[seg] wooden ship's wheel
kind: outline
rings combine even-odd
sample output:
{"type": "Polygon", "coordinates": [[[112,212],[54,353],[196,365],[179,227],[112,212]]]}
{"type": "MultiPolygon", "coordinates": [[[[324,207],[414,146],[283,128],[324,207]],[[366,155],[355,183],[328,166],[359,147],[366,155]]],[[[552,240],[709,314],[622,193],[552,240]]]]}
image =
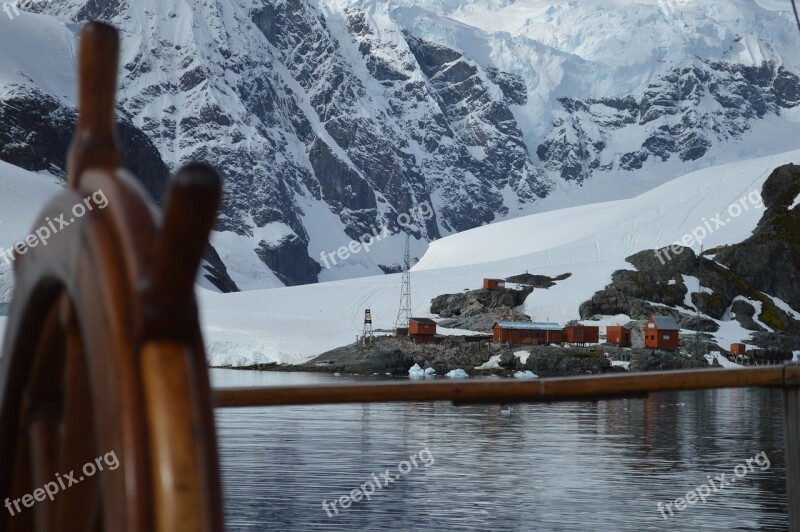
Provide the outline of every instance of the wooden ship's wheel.
{"type": "Polygon", "coordinates": [[[219,473],[210,389],[194,294],[194,280],[221,198],[220,179],[211,167],[193,164],[180,170],[170,188],[162,215],[130,174],[121,168],[121,157],[114,143],[114,114],[119,41],[116,31],[106,24],[90,23],[82,30],[80,46],[80,102],[78,126],[69,156],[67,188],[44,207],[33,228],[58,228],[62,220],[69,224],[47,238],[46,245],[18,249],[15,264],[16,282],[0,364],[0,506],[0,531],[222,531],[219,473]],[[104,209],[90,198],[106,198],[104,209]]]}

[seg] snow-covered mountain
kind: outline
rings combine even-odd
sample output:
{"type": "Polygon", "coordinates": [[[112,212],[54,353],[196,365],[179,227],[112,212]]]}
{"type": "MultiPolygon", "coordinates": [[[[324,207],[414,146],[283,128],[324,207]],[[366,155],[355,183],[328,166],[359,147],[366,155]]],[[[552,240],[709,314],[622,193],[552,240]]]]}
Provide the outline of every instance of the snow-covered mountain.
{"type": "MultiPolygon", "coordinates": [[[[516,218],[450,235],[432,244],[412,272],[412,310],[415,315],[430,316],[430,300],[439,295],[479,287],[483,277],[507,277],[525,272],[553,277],[566,273],[572,274],[549,289],[534,290],[519,310],[537,320],[566,322],[580,318],[584,302],[608,285],[617,270],[632,268],[625,258],[640,251],[672,244],[701,227],[718,212],[731,217],[732,208],[746,198],[748,206],[704,238],[705,249],[742,242],[750,237],[766,210],[751,199],[776,167],[800,160],[800,149],[782,154],[709,168],[690,173],[633,198],[560,209],[516,218]]],[[[364,309],[371,308],[376,329],[393,327],[400,300],[400,274],[390,274],[300,286],[222,294],[200,287],[198,291],[203,329],[211,364],[245,365],[270,362],[301,362],[330,349],[352,342],[360,330],[364,309]]],[[[0,161],[2,180],[0,240],[14,243],[27,233],[44,202],[61,189],[55,178],[32,173],[0,161]]],[[[711,334],[720,345],[749,340],[753,330],[743,327],[737,309],[745,298],[739,296],[716,318],[699,311],[693,301],[711,289],[696,278],[684,276],[686,306],[679,310],[710,319],[719,327],[711,334]]],[[[800,309],[794,299],[781,299],[781,286],[762,294],[795,320],[800,321],[800,309]]],[[[10,268],[0,257],[0,295],[10,295],[10,268]]],[[[630,315],[604,315],[591,323],[628,323],[630,315]]],[[[783,198],[783,208],[793,211],[800,209],[800,193],[793,198],[783,198]]],[[[757,301],[750,302],[756,310],[753,318],[758,324],[769,321],[757,301]]],[[[0,305],[0,343],[5,325],[5,308],[0,305]]],[[[771,258],[764,256],[755,261],[756,265],[771,258]]],[[[757,275],[767,273],[760,266],[757,275]]]]}
{"type": "MultiPolygon", "coordinates": [[[[452,235],[433,243],[411,273],[413,315],[430,316],[431,300],[438,295],[479,288],[484,277],[504,278],[526,272],[551,277],[567,273],[573,274],[549,289],[534,290],[519,309],[537,321],[554,321],[563,324],[580,318],[580,306],[610,282],[615,271],[632,267],[625,258],[640,251],[672,244],[693,231],[716,213],[729,214],[729,207],[761,189],[776,167],[800,160],[800,149],[787,153],[695,171],[635,197],[524,216],[452,235]]],[[[364,308],[371,308],[375,328],[392,328],[400,301],[400,274],[394,274],[303,286],[220,295],[200,290],[201,313],[210,359],[215,364],[244,365],[276,361],[293,363],[304,361],[323,352],[353,342],[361,330],[364,308]]],[[[705,250],[742,241],[750,236],[766,211],[753,205],[705,237],[705,250]]],[[[729,309],[718,319],[712,319],[718,328],[711,334],[720,345],[749,340],[753,331],[744,328],[729,309]]],[[[703,316],[691,302],[709,287],[687,276],[686,313],[703,316]]],[[[631,317],[625,315],[605,315],[587,324],[626,324],[631,317]]],[[[770,292],[773,302],[800,322],[800,308],[793,308],[770,292]]],[[[791,208],[800,209],[800,194],[791,208]]],[[[758,311],[753,319],[767,321],[758,311]]]]}
{"type": "Polygon", "coordinates": [[[409,224],[413,255],[421,258],[430,240],[493,222],[565,206],[632,197],[689,171],[721,163],[792,149],[800,131],[800,38],[788,5],[767,0],[662,1],[424,0],[194,0],[167,4],[154,0],[39,0],[13,19],[0,15],[0,159],[30,170],[62,174],[64,146],[74,122],[76,23],[93,18],[108,20],[121,29],[123,46],[119,106],[123,144],[131,166],[157,195],[169,170],[188,160],[206,160],[220,168],[226,179],[226,199],[206,265],[205,287],[220,290],[265,288],[397,271],[404,239],[398,217],[429,201],[435,216],[409,224]],[[390,236],[328,269],[320,256],[385,226],[390,236]]]}

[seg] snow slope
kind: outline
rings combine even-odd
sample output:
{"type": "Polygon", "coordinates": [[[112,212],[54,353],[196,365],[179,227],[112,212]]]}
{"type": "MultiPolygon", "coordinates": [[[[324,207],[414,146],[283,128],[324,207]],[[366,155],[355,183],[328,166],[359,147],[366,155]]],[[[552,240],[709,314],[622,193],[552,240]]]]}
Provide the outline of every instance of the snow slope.
{"type": "MultiPolygon", "coordinates": [[[[633,198],[536,214],[482,227],[446,237],[432,243],[427,252],[412,271],[412,305],[415,315],[429,315],[429,301],[437,295],[478,287],[483,276],[504,277],[525,272],[552,275],[570,272],[574,275],[547,290],[535,290],[524,304],[524,311],[534,319],[565,322],[578,317],[578,306],[610,281],[613,271],[630,266],[624,258],[641,250],[671,244],[720,212],[729,222],[704,240],[705,247],[738,242],[750,236],[762,213],[754,206],[732,219],[726,209],[760,188],[774,167],[800,160],[800,150],[693,172],[633,198]]],[[[332,348],[354,341],[360,330],[364,308],[371,308],[376,329],[393,326],[399,301],[400,275],[388,275],[288,288],[232,294],[200,293],[202,319],[212,364],[242,364],[271,361],[298,362],[332,348]]],[[[719,334],[720,341],[729,343],[750,335],[735,322],[724,322],[719,334]]]]}
{"type": "MultiPolygon", "coordinates": [[[[759,189],[774,167],[800,160],[800,150],[694,172],[631,199],[588,205],[526,216],[452,235],[432,243],[412,272],[412,307],[416,315],[429,316],[429,301],[437,295],[479,287],[482,277],[505,277],[526,271],[554,276],[568,271],[574,275],[547,290],[536,290],[524,303],[524,311],[535,319],[565,322],[578,317],[578,306],[609,282],[613,271],[629,266],[624,259],[635,252],[672,243],[720,212],[726,220],[728,206],[759,189]]],[[[202,322],[211,363],[240,365],[267,361],[298,362],[335,347],[354,341],[360,331],[364,308],[371,308],[376,329],[393,327],[398,307],[400,276],[396,274],[292,287],[220,295],[198,286],[202,322]]],[[[61,189],[53,177],[33,174],[0,161],[0,246],[9,247],[28,233],[34,218],[45,201],[61,189]]],[[[707,247],[738,242],[750,235],[762,212],[753,206],[709,236],[704,243],[707,247]]],[[[735,321],[725,321],[717,336],[723,345],[749,336],[735,321]]],[[[10,269],[0,258],[0,303],[7,301],[10,269]]],[[[625,321],[625,316],[615,316],[605,321],[625,321]]],[[[0,316],[0,337],[6,319],[0,316]]]]}
{"type": "Polygon", "coordinates": [[[10,301],[12,286],[12,265],[2,258],[2,252],[13,247],[15,243],[25,238],[31,230],[34,221],[44,203],[62,189],[56,178],[30,173],[0,160],[0,249],[0,298],[0,345],[1,345],[6,319],[3,315],[5,306],[10,301]]]}

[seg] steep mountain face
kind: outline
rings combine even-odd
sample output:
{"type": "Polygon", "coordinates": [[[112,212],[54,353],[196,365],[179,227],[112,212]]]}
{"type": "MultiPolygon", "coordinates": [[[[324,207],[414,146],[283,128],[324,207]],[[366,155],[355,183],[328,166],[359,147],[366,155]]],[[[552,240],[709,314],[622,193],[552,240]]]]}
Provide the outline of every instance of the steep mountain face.
{"type": "Polygon", "coordinates": [[[551,130],[545,141],[538,146],[537,154],[547,169],[558,173],[563,180],[581,182],[591,177],[593,171],[640,170],[648,160],[667,161],[674,156],[683,161],[694,161],[703,157],[714,143],[739,140],[751,127],[753,121],[769,115],[779,115],[800,105],[800,77],[773,62],[763,62],[758,67],[712,61],[702,61],[693,66],[670,71],[651,83],[642,96],[582,100],[573,98],[560,98],[551,130]]]}
{"type": "Polygon", "coordinates": [[[75,23],[98,17],[120,28],[123,43],[119,103],[121,134],[131,167],[155,194],[168,172],[191,160],[211,161],[225,176],[225,201],[204,269],[212,286],[224,290],[294,285],[398,270],[405,233],[412,235],[412,254],[421,256],[429,240],[538,209],[541,198],[560,193],[551,208],[572,202],[570,192],[594,183],[611,183],[593,201],[629,195],[693,168],[783,148],[799,133],[800,71],[793,52],[800,44],[787,13],[769,11],[748,0],[728,0],[715,9],[691,5],[677,19],[660,12],[657,2],[605,5],[555,1],[399,0],[194,0],[168,5],[152,0],[68,0],[32,3],[31,12],[0,23],[0,30],[25,43],[41,38],[20,28],[45,26],[56,35],[42,50],[59,58],[58,77],[36,69],[32,62],[12,56],[7,67],[20,73],[11,81],[29,92],[24,102],[11,92],[0,95],[0,158],[34,171],[64,172],[62,149],[74,121],[74,95],[63,72],[74,71],[75,23]],[[322,257],[385,227],[385,235],[368,250],[332,264],[322,257]],[[432,205],[433,216],[403,224],[397,220],[425,203],[432,205]],[[765,130],[778,132],[770,146],[753,140],[765,130]]]}
{"type": "MultiPolygon", "coordinates": [[[[65,178],[66,156],[77,121],[76,108],[65,106],[52,97],[34,88],[18,87],[3,95],[0,110],[0,121],[6,126],[0,130],[0,159],[31,171],[46,171],[65,178]]],[[[170,171],[150,139],[124,118],[118,122],[117,132],[126,168],[130,169],[141,181],[145,188],[157,202],[161,202],[170,171]]]]}

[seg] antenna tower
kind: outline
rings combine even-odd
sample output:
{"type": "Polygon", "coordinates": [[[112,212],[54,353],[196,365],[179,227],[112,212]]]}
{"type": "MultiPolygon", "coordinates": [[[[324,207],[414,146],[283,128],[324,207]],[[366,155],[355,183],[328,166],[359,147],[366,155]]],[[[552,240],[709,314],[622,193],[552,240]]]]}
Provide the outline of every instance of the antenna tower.
{"type": "Polygon", "coordinates": [[[411,265],[410,252],[410,236],[406,232],[404,258],[404,270],[402,278],[400,305],[395,327],[400,328],[408,327],[408,321],[411,317],[411,288],[410,269],[411,265]]]}

